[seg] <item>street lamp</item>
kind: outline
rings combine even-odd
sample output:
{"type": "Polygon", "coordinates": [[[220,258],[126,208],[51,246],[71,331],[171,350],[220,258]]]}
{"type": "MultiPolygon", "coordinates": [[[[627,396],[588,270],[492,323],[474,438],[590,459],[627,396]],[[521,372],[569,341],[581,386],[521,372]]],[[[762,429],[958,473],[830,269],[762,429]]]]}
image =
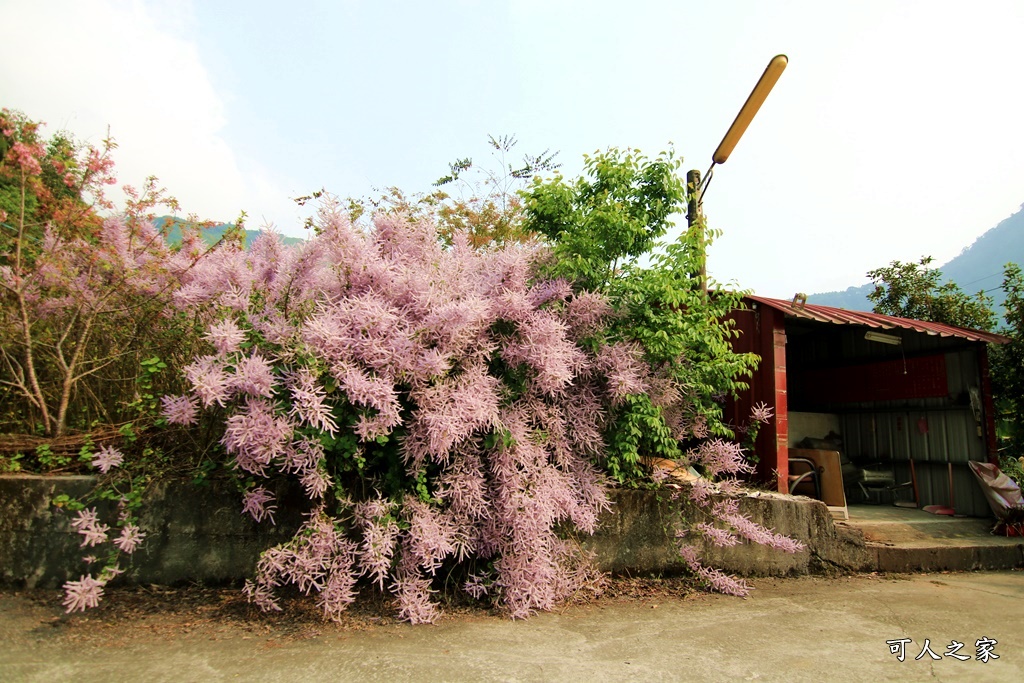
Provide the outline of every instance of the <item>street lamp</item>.
{"type": "Polygon", "coordinates": [[[700,251],[700,279],[702,291],[707,291],[706,258],[702,202],[703,194],[712,176],[715,165],[724,164],[786,67],[789,59],[781,54],[772,58],[714,153],[712,159],[712,163],[702,181],[699,170],[688,171],[686,177],[688,201],[687,223],[689,231],[698,231],[698,243],[700,251]]]}

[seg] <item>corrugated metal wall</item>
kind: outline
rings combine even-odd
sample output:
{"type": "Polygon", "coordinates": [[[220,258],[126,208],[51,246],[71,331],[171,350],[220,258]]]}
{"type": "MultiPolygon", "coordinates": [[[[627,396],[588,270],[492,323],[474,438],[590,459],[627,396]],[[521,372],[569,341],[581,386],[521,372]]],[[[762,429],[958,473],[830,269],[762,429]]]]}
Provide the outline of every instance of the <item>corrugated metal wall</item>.
{"type": "Polygon", "coordinates": [[[920,505],[950,505],[948,463],[953,463],[953,502],[957,513],[982,516],[989,515],[989,509],[967,465],[968,460],[986,461],[982,439],[976,436],[974,417],[970,410],[916,410],[839,414],[846,452],[859,461],[892,460],[898,481],[910,481],[909,458],[914,460],[920,505]]]}
{"type": "Polygon", "coordinates": [[[789,399],[790,409],[839,414],[845,451],[855,462],[890,461],[895,469],[898,481],[910,481],[909,460],[914,459],[920,506],[950,504],[949,463],[953,466],[953,501],[957,514],[987,516],[991,512],[967,464],[968,460],[987,461],[986,444],[981,419],[981,403],[975,400],[976,409],[972,409],[971,392],[980,393],[979,344],[899,330],[890,333],[902,338],[902,346],[891,346],[866,340],[862,327],[788,326],[787,368],[791,376],[819,367],[860,366],[868,372],[873,361],[890,362],[938,355],[944,358],[947,395],[886,401],[842,402],[816,396],[810,405],[791,382],[789,399]]]}

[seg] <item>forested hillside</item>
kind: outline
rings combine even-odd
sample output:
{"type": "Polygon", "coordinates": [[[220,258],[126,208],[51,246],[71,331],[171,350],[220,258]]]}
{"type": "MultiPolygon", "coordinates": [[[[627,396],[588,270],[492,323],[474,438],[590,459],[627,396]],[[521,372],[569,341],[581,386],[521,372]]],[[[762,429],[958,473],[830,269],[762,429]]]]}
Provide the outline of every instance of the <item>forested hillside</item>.
{"type": "MultiPolygon", "coordinates": [[[[1002,307],[1004,296],[1000,288],[1003,267],[1007,262],[1024,263],[1024,204],[1021,209],[982,235],[953,259],[939,267],[948,280],[953,280],[965,293],[972,294],[984,289],[993,298],[998,309],[1002,307]]],[[[813,294],[807,299],[811,303],[855,310],[871,311],[871,305],[867,298],[872,289],[872,285],[866,284],[844,290],[813,294]]],[[[923,247],[920,256],[929,256],[927,247],[923,247]]],[[[887,266],[888,262],[879,262],[875,267],[887,266]]]]}

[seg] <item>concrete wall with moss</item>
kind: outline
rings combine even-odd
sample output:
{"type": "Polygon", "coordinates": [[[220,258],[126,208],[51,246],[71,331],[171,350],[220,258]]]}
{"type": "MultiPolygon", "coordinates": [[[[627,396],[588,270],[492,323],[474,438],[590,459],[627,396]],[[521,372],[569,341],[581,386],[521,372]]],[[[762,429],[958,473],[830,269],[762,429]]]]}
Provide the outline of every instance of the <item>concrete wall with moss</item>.
{"type": "MultiPolygon", "coordinates": [[[[302,520],[303,500],[300,492],[282,483],[278,487],[277,525],[255,523],[241,512],[240,495],[228,486],[196,486],[185,482],[157,484],[147,492],[138,523],[148,535],[126,566],[126,579],[148,584],[199,582],[214,584],[234,583],[250,577],[261,550],[289,539],[302,520]]],[[[4,475],[0,477],[0,584],[23,587],[55,587],[86,572],[80,537],[70,525],[73,515],[51,503],[61,493],[76,499],[86,495],[96,483],[95,477],[4,475]]],[[[861,536],[851,529],[836,528],[823,503],[772,494],[757,494],[740,498],[740,510],[759,523],[805,543],[805,550],[792,556],[746,542],[729,548],[704,548],[711,566],[744,576],[805,574],[826,571],[856,571],[869,568],[872,560],[861,536]]],[[[672,499],[669,491],[613,491],[613,508],[602,516],[599,532],[579,540],[595,554],[599,567],[613,573],[637,575],[670,574],[685,570],[674,546],[679,520],[702,521],[705,514],[693,504],[672,499]]],[[[99,505],[105,524],[116,518],[116,509],[99,505]]]]}

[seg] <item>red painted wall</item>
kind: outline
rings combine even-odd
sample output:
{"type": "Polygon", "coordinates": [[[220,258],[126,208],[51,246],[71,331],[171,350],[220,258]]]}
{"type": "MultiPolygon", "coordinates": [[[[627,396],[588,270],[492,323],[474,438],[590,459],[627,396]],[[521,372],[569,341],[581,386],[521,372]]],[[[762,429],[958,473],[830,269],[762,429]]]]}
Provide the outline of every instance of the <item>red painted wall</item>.
{"type": "Polygon", "coordinates": [[[770,308],[759,305],[756,310],[752,309],[733,312],[730,318],[735,321],[735,328],[741,335],[732,342],[735,351],[757,353],[762,360],[749,383],[751,389],[726,405],[726,419],[732,424],[741,426],[748,423],[752,406],[762,402],[773,408],[774,416],[768,424],[762,425],[755,443],[755,450],[760,460],[757,467],[757,478],[763,482],[777,481],[777,490],[785,493],[788,473],[788,411],[785,348],[786,339],[783,314],[770,308]]]}

